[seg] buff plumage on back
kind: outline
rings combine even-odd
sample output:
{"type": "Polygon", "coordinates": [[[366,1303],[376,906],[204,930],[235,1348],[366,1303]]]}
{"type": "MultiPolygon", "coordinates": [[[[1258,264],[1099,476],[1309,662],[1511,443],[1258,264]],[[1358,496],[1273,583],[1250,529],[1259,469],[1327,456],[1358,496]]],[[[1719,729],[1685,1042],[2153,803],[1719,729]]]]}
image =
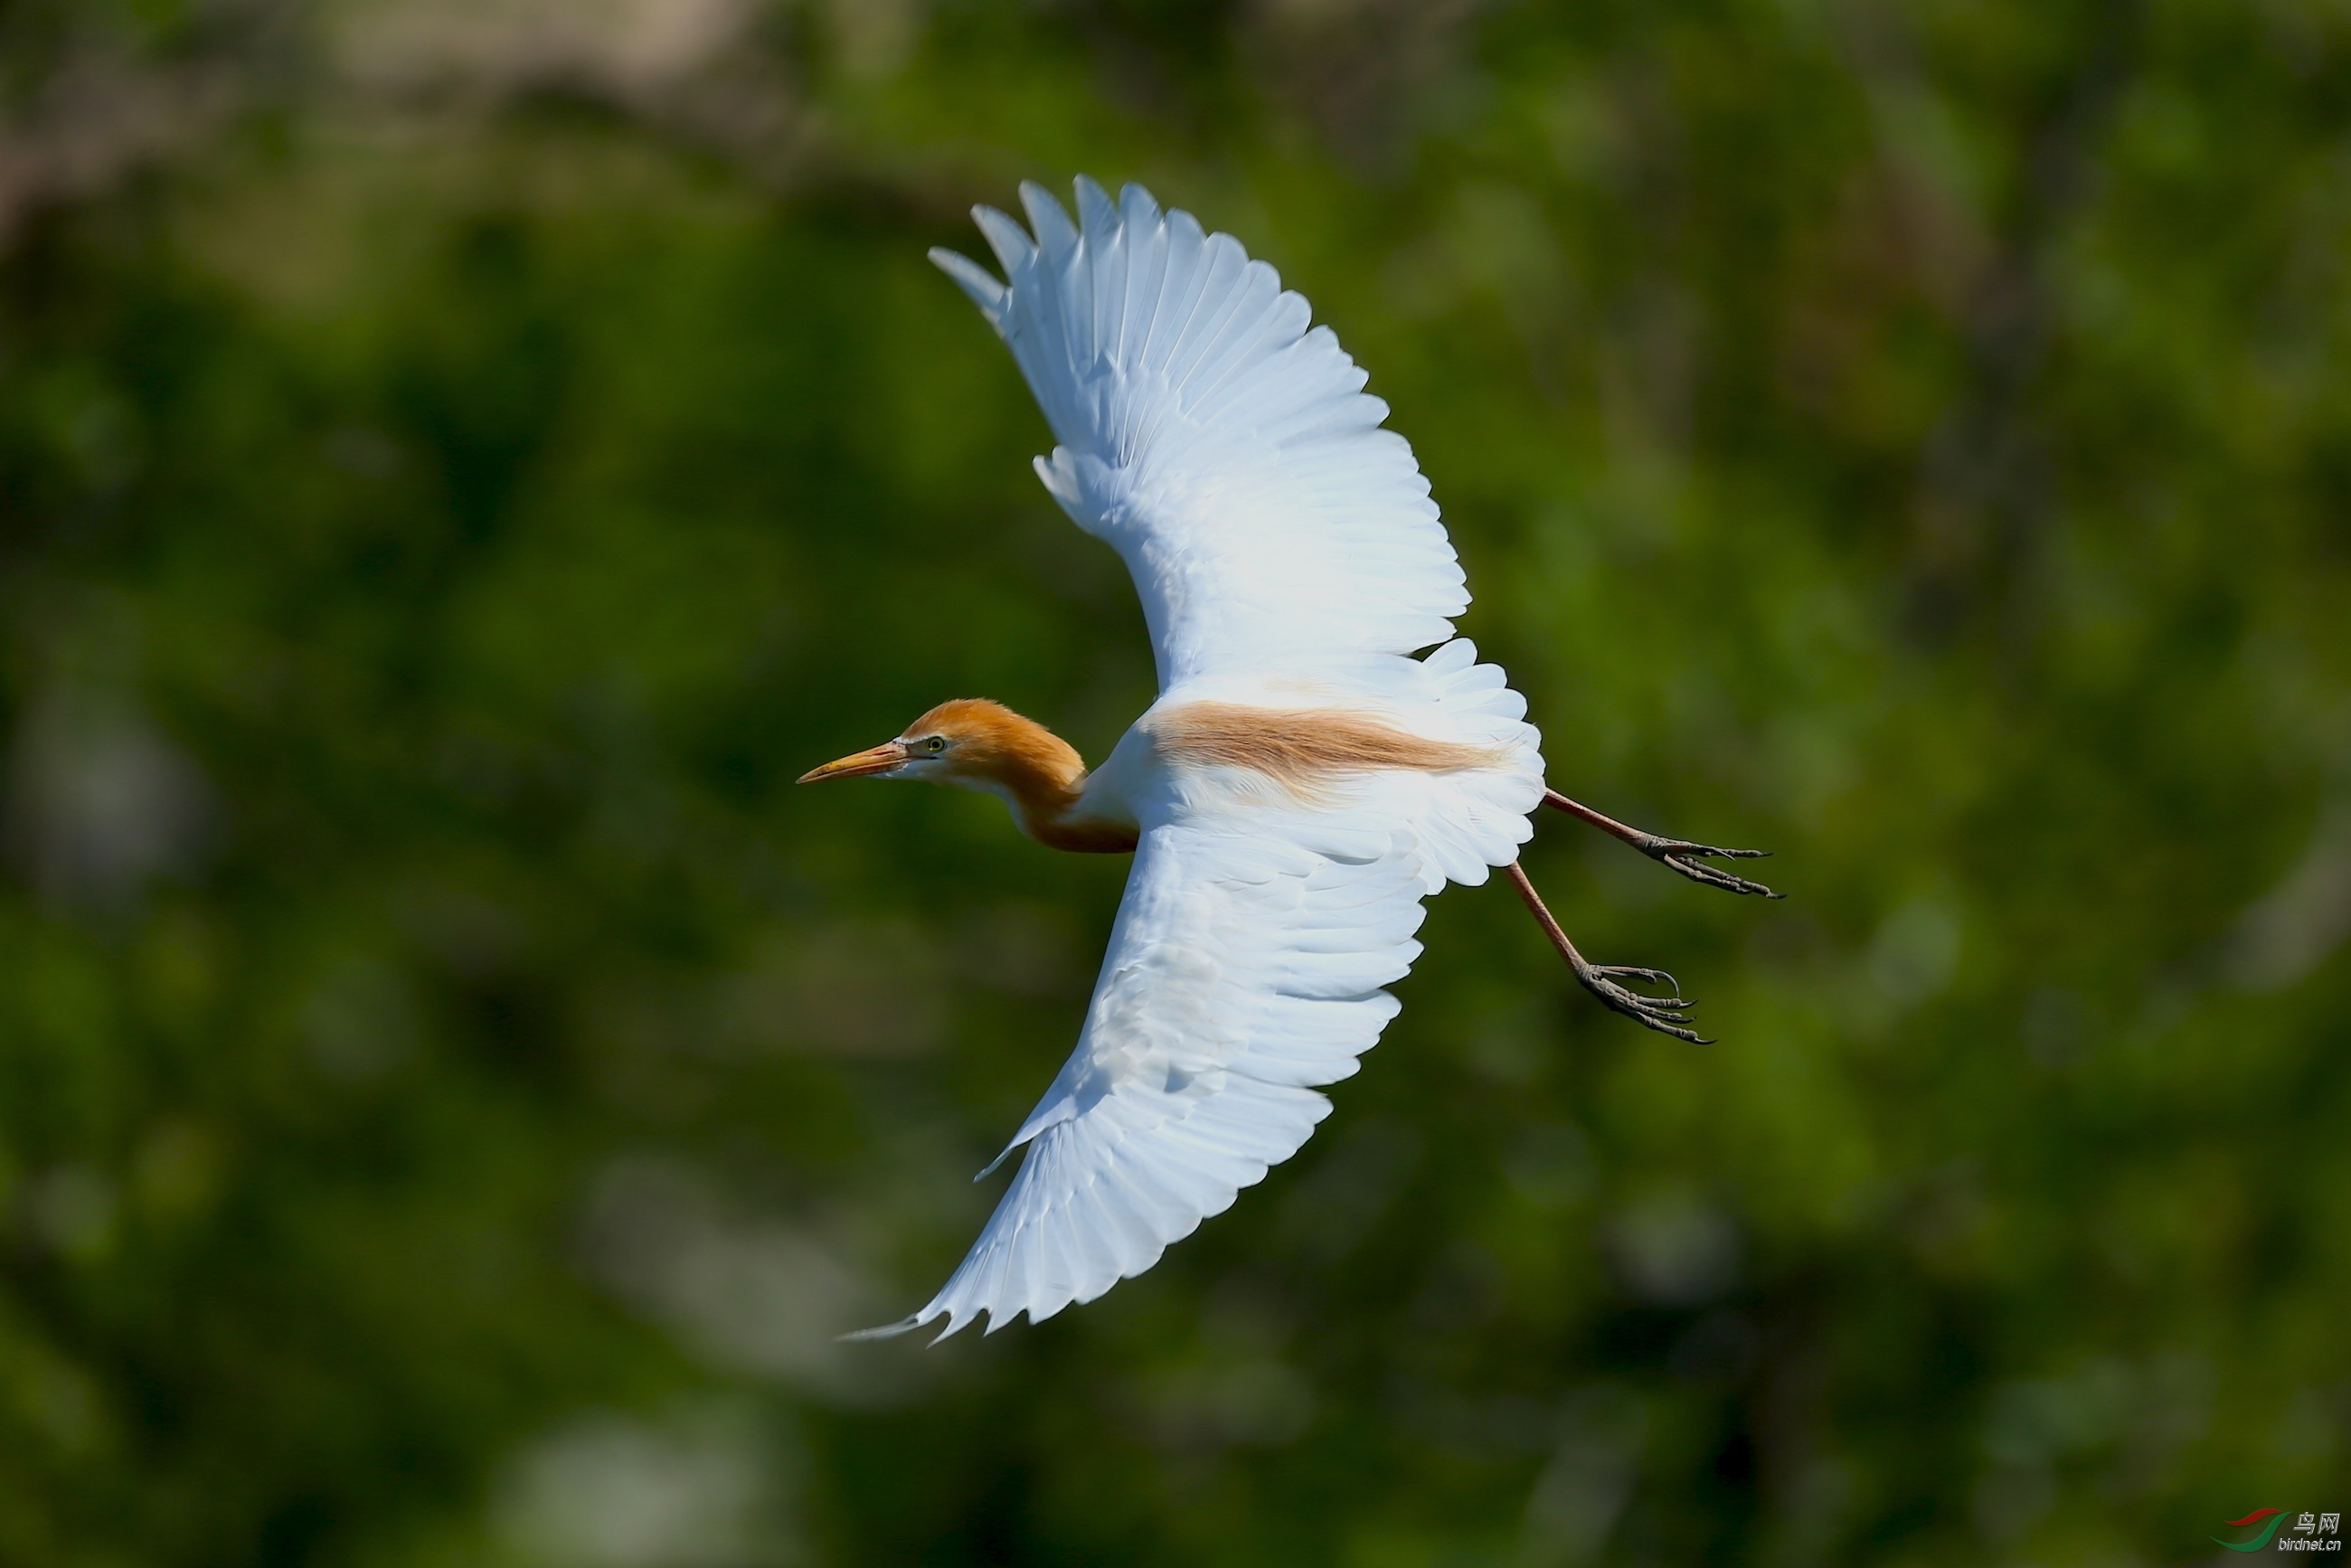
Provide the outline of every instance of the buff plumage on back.
{"type": "Polygon", "coordinates": [[[1009,345],[1060,444],[1038,472],[1074,521],[1116,547],[1133,572],[1152,632],[1162,689],[1228,670],[1339,675],[1445,641],[1468,600],[1462,571],[1406,442],[1380,426],[1389,412],[1328,328],[1310,328],[1310,306],[1228,235],[1207,235],[1187,213],[1164,214],[1142,188],[1128,184],[1115,204],[1092,181],[1078,181],[1079,225],[1040,186],[1021,188],[1034,238],[1008,215],[983,206],[974,214],[1008,276],[1003,284],[956,252],[934,250],[931,257],[970,295],[1009,345]]]}

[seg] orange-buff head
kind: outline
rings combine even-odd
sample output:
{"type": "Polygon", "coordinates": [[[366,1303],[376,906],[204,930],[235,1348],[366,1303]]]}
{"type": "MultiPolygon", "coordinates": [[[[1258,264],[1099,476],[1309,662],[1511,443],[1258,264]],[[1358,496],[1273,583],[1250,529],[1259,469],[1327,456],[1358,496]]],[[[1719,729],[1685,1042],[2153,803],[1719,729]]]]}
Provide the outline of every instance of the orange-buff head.
{"type": "Polygon", "coordinates": [[[930,709],[895,738],[816,768],[800,778],[800,783],[859,777],[913,779],[1004,793],[1020,806],[1048,817],[1068,807],[1083,780],[1086,768],[1076,751],[1044,727],[986,699],[954,699],[930,709]]]}

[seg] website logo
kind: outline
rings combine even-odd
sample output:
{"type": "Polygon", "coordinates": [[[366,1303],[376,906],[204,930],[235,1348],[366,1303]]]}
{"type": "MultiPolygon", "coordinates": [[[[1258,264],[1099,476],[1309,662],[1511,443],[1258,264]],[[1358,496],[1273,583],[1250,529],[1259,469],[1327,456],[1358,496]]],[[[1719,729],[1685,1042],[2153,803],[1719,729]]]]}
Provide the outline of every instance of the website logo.
{"type": "Polygon", "coordinates": [[[2261,1509],[2225,1524],[2233,1531],[2258,1526],[2258,1533],[2237,1542],[2212,1536],[2214,1542],[2231,1552],[2252,1552],[2270,1547],[2273,1539],[2278,1551],[2339,1552],[2343,1545],[2339,1535],[2340,1513],[2302,1512],[2295,1521],[2291,1533],[2281,1537],[2279,1533],[2286,1521],[2287,1511],[2281,1509],[2261,1509]]]}
{"type": "Polygon", "coordinates": [[[2283,1520],[2285,1511],[2279,1509],[2256,1510],[2239,1520],[2225,1521],[2231,1529],[2240,1529],[2267,1521],[2257,1536],[2241,1542],[2224,1541],[2216,1536],[2211,1538],[2215,1542],[2231,1551],[2249,1552],[2262,1550],[2269,1544],[2283,1520]]]}

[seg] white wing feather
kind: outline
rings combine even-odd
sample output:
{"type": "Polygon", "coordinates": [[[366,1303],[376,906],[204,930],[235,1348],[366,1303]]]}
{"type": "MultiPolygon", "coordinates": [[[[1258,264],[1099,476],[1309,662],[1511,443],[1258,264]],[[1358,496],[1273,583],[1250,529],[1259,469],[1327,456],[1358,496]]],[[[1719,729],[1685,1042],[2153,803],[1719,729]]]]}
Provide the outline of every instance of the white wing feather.
{"type": "Polygon", "coordinates": [[[1399,1006],[1382,988],[1410,969],[1425,895],[1514,860],[1543,790],[1541,761],[1521,697],[1461,639],[1416,660],[1468,602],[1462,571],[1407,444],[1380,426],[1387,406],[1361,392],[1366,378],[1269,267],[1131,184],[1116,203],[1081,178],[1078,225],[1038,186],[1021,190],[1035,236],[993,208],[975,211],[1009,282],[946,250],[930,253],[1008,342],[1060,444],[1038,472],[1074,520],[1117,549],[1130,568],[1149,622],[1165,706],[1199,698],[1375,711],[1413,733],[1493,748],[1498,764],[1444,775],[1391,769],[1349,779],[1321,810],[1281,807],[1258,789],[1148,780],[1135,806],[1144,831],[1077,1050],[1011,1144],[1028,1153],[987,1228],[945,1288],[921,1311],[879,1335],[944,1319],[943,1337],[986,1313],[991,1333],[1024,1311],[1036,1322],[1138,1272],[1300,1147],[1331,1106],[1316,1087],[1351,1075],[1399,1006]]]}
{"type": "Polygon", "coordinates": [[[980,1237],[946,1286],[918,1313],[877,1333],[900,1333],[944,1317],[943,1337],[987,1312],[991,1333],[1024,1310],[1037,1322],[1151,1267],[1165,1250],[1301,1146],[1331,1105],[1315,1087],[1350,1076],[1399,1005],[1380,987],[1403,976],[1417,955],[1422,889],[1409,842],[1318,815],[1269,810],[1244,822],[1168,821],[1144,833],[1077,1049],[1014,1142],[1029,1145],[1018,1173],[980,1237]]]}
{"type": "Polygon", "coordinates": [[[1463,573],[1406,441],[1379,427],[1389,411],[1327,327],[1309,329],[1310,306],[1228,235],[1206,235],[1188,213],[1163,214],[1141,187],[1127,185],[1116,204],[1091,180],[1078,181],[1079,225],[1038,185],[1021,188],[1035,238],[1006,214],[983,206],[975,214],[1008,275],[1001,284],[966,258],[942,248],[930,255],[976,301],[1010,347],[1061,445],[1037,464],[1040,477],[1079,526],[1117,548],[1134,575],[1150,628],[1163,691],[1205,675],[1349,675],[1445,640],[1468,601],[1463,573]]]}

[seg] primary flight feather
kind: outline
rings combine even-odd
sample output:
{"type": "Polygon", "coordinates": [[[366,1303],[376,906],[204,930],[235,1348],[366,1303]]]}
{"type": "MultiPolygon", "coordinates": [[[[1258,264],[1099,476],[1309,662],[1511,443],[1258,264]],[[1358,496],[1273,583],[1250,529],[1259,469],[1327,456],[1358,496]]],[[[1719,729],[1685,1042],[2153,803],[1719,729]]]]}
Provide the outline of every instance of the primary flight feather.
{"type": "Polygon", "coordinates": [[[1361,371],[1268,266],[1130,184],[1116,201],[1081,177],[1076,223],[1040,186],[1021,187],[1029,227],[989,207],[974,213],[1005,278],[949,250],[930,252],[1008,344],[1059,444],[1035,467],[1078,527],[1109,542],[1127,563],[1146,613],[1160,694],[1095,770],[1050,731],[993,703],[965,698],[933,708],[893,740],[813,770],[802,781],[863,775],[925,779],[1001,794],[1029,835],[1056,848],[1136,856],[1075,1051],[1005,1150],[1026,1149],[1008,1189],[963,1263],[926,1306],[878,1335],[945,1319],[942,1337],[986,1314],[990,1333],[1023,1312],[1038,1322],[1141,1270],[1301,1145],[1331,1107],[1319,1087],[1351,1075],[1399,1006],[1383,988],[1409,971],[1425,896],[1503,866],[1583,982],[1616,1011],[1690,1040],[1679,998],[1642,996],[1618,979],[1671,980],[1655,970],[1588,965],[1558,928],[1515,862],[1547,798],[1699,881],[1744,892],[1768,891],[1692,857],[1748,854],[1638,832],[1550,792],[1524,699],[1452,629],[1469,595],[1426,480],[1361,371]]]}

